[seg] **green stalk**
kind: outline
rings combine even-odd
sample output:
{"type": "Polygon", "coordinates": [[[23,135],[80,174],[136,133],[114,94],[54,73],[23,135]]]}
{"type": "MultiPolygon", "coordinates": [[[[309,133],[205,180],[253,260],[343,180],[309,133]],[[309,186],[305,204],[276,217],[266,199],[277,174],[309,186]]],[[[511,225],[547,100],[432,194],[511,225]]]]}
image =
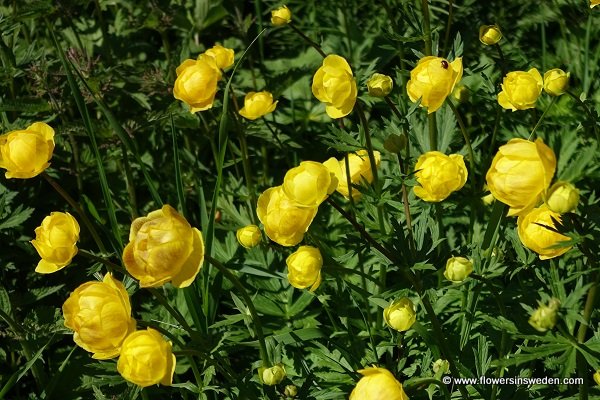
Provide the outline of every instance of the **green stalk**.
{"type": "Polygon", "coordinates": [[[303,33],[292,23],[290,23],[287,25],[305,41],[317,51],[323,58],[327,58],[327,54],[323,51],[319,45],[303,33]]]}
{"type": "Polygon", "coordinates": [[[430,14],[428,4],[428,0],[421,0],[421,9],[423,20],[423,33],[424,37],[423,37],[425,48],[425,56],[432,56],[432,42],[431,35],[430,18],[430,14]]]}
{"type": "Polygon", "coordinates": [[[453,0],[448,0],[448,17],[445,32],[445,36],[443,48],[442,53],[442,55],[445,55],[447,51],[448,46],[450,37],[450,29],[452,24],[453,18],[453,0]]]}
{"type": "Polygon", "coordinates": [[[586,301],[584,306],[583,317],[585,323],[580,323],[577,334],[577,340],[580,344],[585,342],[586,333],[592,313],[594,309],[595,302],[598,286],[600,282],[600,272],[597,272],[594,282],[588,291],[586,301]]]}
{"type": "Polygon", "coordinates": [[[246,289],[237,276],[220,262],[208,255],[205,256],[206,261],[218,268],[223,275],[239,290],[239,294],[243,297],[245,301],[252,318],[259,344],[259,350],[263,366],[268,367],[272,366],[267,349],[261,323],[254,305],[253,302],[246,289]]]}
{"type": "Polygon", "coordinates": [[[476,189],[475,173],[476,169],[475,160],[474,154],[469,136],[462,118],[456,107],[450,99],[446,99],[448,104],[452,110],[456,118],[462,134],[468,151],[469,161],[471,169],[473,185],[474,189],[476,189]]]}
{"type": "Polygon", "coordinates": [[[437,141],[437,127],[435,113],[432,113],[428,114],[428,131],[429,137],[430,151],[436,151],[438,146],[437,141]]]}
{"type": "Polygon", "coordinates": [[[538,120],[536,124],[530,134],[527,140],[531,140],[536,131],[545,117],[556,101],[557,97],[558,96],[552,96],[552,99],[550,103],[541,116],[538,120]]]}

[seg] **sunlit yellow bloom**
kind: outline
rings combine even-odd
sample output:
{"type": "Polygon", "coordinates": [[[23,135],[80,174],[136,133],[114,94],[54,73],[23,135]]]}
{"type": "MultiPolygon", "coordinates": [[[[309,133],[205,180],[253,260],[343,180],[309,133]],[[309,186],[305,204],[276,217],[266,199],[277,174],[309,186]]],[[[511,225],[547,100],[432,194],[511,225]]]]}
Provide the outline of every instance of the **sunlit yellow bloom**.
{"type": "Polygon", "coordinates": [[[129,335],[122,344],[120,356],[117,363],[117,370],[126,380],[142,387],[160,384],[167,386],[171,386],[176,364],[176,359],[172,352],[172,347],[171,342],[165,340],[158,331],[148,328],[149,329],[134,332],[129,335]]]}
{"type": "Polygon", "coordinates": [[[395,379],[391,372],[384,368],[373,367],[369,367],[358,371],[363,376],[357,384],[350,395],[349,400],[410,400],[404,391],[401,383],[395,379]]]}
{"type": "Polygon", "coordinates": [[[549,186],[556,168],[556,158],[553,151],[539,138],[534,142],[518,138],[514,138],[499,148],[486,175],[487,185],[494,198],[510,206],[509,216],[518,215],[534,207],[540,199],[541,195],[549,186]]]}
{"type": "MultiPolygon", "coordinates": [[[[600,370],[598,370],[594,373],[593,378],[597,385],[600,385],[600,370]]],[[[597,4],[600,4],[600,0],[597,0],[597,4]]]]}
{"type": "Polygon", "coordinates": [[[281,363],[268,368],[262,367],[258,368],[258,373],[260,381],[264,384],[269,386],[273,386],[278,384],[286,378],[286,372],[284,367],[281,363]]]}
{"type": "Polygon", "coordinates": [[[556,325],[558,308],[560,307],[560,302],[556,299],[551,299],[547,305],[541,305],[533,312],[528,321],[530,325],[540,332],[545,332],[550,329],[552,329],[556,325]]]}
{"type": "Polygon", "coordinates": [[[72,293],[62,306],[65,326],[74,331],[73,339],[75,343],[87,351],[92,352],[95,359],[109,359],[115,357],[119,354],[121,346],[126,337],[135,330],[135,321],[131,316],[131,309],[129,297],[122,283],[113,278],[111,274],[106,274],[103,281],[93,281],[82,284],[72,293]]]}
{"type": "Polygon", "coordinates": [[[323,260],[320,252],[318,248],[310,246],[300,246],[297,251],[292,254],[285,260],[288,268],[288,279],[291,285],[299,289],[303,289],[310,286],[310,291],[313,291],[317,289],[321,282],[321,269],[323,264],[323,260]]]}
{"type": "Polygon", "coordinates": [[[439,57],[428,56],[421,59],[410,73],[410,79],[406,86],[408,95],[411,101],[416,103],[420,99],[420,106],[426,107],[429,113],[434,112],[440,108],[448,95],[452,93],[456,84],[459,82],[462,77],[463,71],[462,58],[460,57],[451,62],[439,57]]]}
{"type": "Polygon", "coordinates": [[[42,259],[38,263],[35,271],[43,274],[56,272],[69,264],[78,251],[76,244],[79,239],[80,228],[78,223],[74,217],[68,213],[56,212],[52,212],[49,216],[45,217],[41,225],[35,229],[36,238],[31,242],[42,259]]]}
{"type": "Polygon", "coordinates": [[[420,186],[415,186],[413,190],[416,196],[425,201],[432,202],[440,202],[447,198],[452,192],[460,190],[466,182],[468,176],[468,172],[462,155],[457,154],[453,154],[449,156],[437,151],[431,151],[421,155],[418,159],[415,168],[415,175],[420,186]]]}
{"type": "Polygon", "coordinates": [[[254,247],[260,243],[261,239],[261,232],[259,227],[255,225],[249,225],[244,227],[237,230],[236,233],[236,237],[238,241],[243,247],[248,249],[254,247]]]}
{"type": "Polygon", "coordinates": [[[522,71],[517,71],[509,72],[504,78],[501,86],[502,90],[498,95],[497,101],[502,107],[513,111],[534,108],[537,100],[541,93],[543,86],[543,80],[539,72],[535,67],[526,72],[522,71]]]}
{"type": "Polygon", "coordinates": [[[565,93],[567,89],[569,84],[569,78],[571,72],[567,73],[560,69],[556,68],[548,71],[544,74],[544,83],[543,83],[545,92],[551,95],[555,96],[559,96],[565,93]]]}
{"type": "Polygon", "coordinates": [[[191,227],[189,223],[169,205],[164,205],[162,209],[151,212],[145,217],[138,218],[133,221],[130,229],[129,242],[124,249],[123,262],[126,268],[131,275],[140,281],[140,287],[158,287],[170,281],[175,287],[181,288],[189,286],[194,280],[202,265],[204,257],[204,243],[200,230],[191,227]]]}
{"type": "Polygon", "coordinates": [[[218,66],[216,58],[206,54],[200,54],[197,60],[187,59],[176,69],[177,77],[174,86],[173,94],[175,98],[184,102],[190,106],[190,111],[193,113],[211,108],[213,104],[217,89],[218,82],[221,78],[221,71],[218,66]]]}
{"type": "Polygon", "coordinates": [[[315,216],[317,211],[317,207],[300,207],[293,201],[286,196],[281,186],[277,186],[268,189],[259,196],[257,207],[257,213],[259,220],[263,223],[265,232],[270,239],[283,246],[293,246],[301,242],[304,236],[315,216]]]}
{"type": "Polygon", "coordinates": [[[563,181],[558,181],[549,188],[547,195],[546,203],[549,209],[560,214],[572,212],[577,206],[579,202],[579,190],[574,187],[571,183],[563,181]]]}
{"type": "Polygon", "coordinates": [[[389,306],[384,309],[383,313],[384,319],[388,326],[398,331],[403,332],[409,330],[416,321],[416,315],[414,305],[410,299],[406,297],[394,300],[389,306]]]}
{"type": "Polygon", "coordinates": [[[23,130],[17,130],[9,132],[0,136],[0,168],[6,169],[5,177],[8,179],[13,178],[25,179],[35,177],[45,170],[50,164],[49,162],[52,157],[55,145],[54,138],[54,130],[48,125],[42,122],[36,122],[29,126],[23,130]]]}
{"type": "Polygon", "coordinates": [[[482,43],[486,45],[495,45],[500,41],[502,37],[502,33],[497,25],[481,25],[479,32],[479,38],[482,43]]]}
{"type": "Polygon", "coordinates": [[[357,95],[357,86],[351,69],[348,63],[344,58],[337,55],[329,55],[324,60],[322,66],[318,69],[313,78],[312,88],[312,92],[315,97],[326,105],[326,111],[329,116],[334,119],[341,118],[349,114],[352,110],[356,101],[357,95]]]}
{"type": "MultiPolygon", "coordinates": [[[[367,150],[360,150],[355,153],[351,153],[347,154],[349,167],[351,185],[361,185],[363,180],[369,183],[373,182],[374,177],[369,157],[367,150]]],[[[349,192],[346,165],[346,159],[339,160],[331,158],[323,163],[336,178],[338,183],[336,190],[345,197],[349,199],[349,192]]],[[[357,201],[360,198],[361,194],[357,187],[352,186],[352,198],[357,201]]],[[[374,151],[373,154],[375,161],[376,168],[379,168],[381,157],[379,151],[374,151]]]]}
{"type": "MultiPolygon", "coordinates": [[[[600,0],[590,0],[590,8],[594,8],[595,6],[600,5],[600,0]]],[[[599,384],[600,386],[600,383],[598,383],[599,384]]]]}
{"type": "Polygon", "coordinates": [[[250,92],[245,96],[244,103],[244,107],[239,112],[243,117],[250,120],[254,120],[274,111],[278,102],[278,101],[273,102],[273,98],[272,94],[266,91],[259,92],[250,92]]]}
{"type": "Polygon", "coordinates": [[[537,253],[541,260],[550,259],[561,255],[570,250],[572,246],[554,247],[561,242],[570,240],[570,238],[551,229],[556,229],[553,219],[561,223],[561,218],[560,214],[553,212],[544,205],[534,209],[523,215],[520,215],[517,222],[519,238],[524,246],[537,253]]]}
{"type": "Polygon", "coordinates": [[[284,5],[284,6],[278,8],[272,11],[271,12],[271,22],[274,26],[278,26],[285,25],[291,22],[291,18],[292,16],[291,12],[288,7],[284,5]]]}
{"type": "Polygon", "coordinates": [[[337,187],[337,179],[324,164],[311,161],[302,161],[299,166],[291,169],[286,173],[282,187],[284,192],[288,198],[295,202],[300,206],[311,207],[318,207],[337,187]]]}
{"type": "Polygon", "coordinates": [[[235,54],[233,49],[226,48],[220,45],[215,45],[210,49],[206,50],[204,54],[208,55],[214,58],[216,63],[217,67],[221,69],[225,69],[233,65],[234,61],[234,56],[235,54]]]}
{"type": "Polygon", "coordinates": [[[390,93],[393,88],[393,82],[391,77],[383,74],[378,73],[374,73],[371,78],[367,82],[367,86],[369,95],[376,97],[385,97],[390,93]]]}
{"type": "Polygon", "coordinates": [[[444,276],[449,280],[456,283],[464,281],[473,271],[473,266],[472,262],[468,259],[464,257],[452,257],[447,260],[445,269],[444,276]]]}

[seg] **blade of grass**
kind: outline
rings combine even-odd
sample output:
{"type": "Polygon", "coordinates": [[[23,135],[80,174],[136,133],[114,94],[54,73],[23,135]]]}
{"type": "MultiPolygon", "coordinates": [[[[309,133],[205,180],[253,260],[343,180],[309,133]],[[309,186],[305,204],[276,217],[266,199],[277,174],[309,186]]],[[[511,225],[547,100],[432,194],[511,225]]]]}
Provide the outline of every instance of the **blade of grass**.
{"type": "Polygon", "coordinates": [[[185,202],[181,172],[179,157],[179,151],[177,141],[177,134],[175,130],[173,116],[171,112],[170,117],[170,123],[172,139],[175,180],[177,194],[179,206],[179,210],[185,218],[186,211],[185,202]]]}

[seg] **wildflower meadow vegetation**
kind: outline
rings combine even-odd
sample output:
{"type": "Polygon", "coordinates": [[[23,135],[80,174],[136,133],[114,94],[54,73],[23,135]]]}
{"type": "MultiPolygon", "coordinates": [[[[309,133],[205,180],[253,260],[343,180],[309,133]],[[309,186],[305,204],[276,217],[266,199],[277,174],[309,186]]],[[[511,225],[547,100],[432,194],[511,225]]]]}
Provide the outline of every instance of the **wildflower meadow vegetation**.
{"type": "Polygon", "coordinates": [[[122,400],[181,399],[315,399],[386,400],[429,399],[537,400],[600,399],[600,198],[600,9],[598,0],[501,1],[451,0],[204,0],[4,0],[0,8],[0,399],[122,400]]]}

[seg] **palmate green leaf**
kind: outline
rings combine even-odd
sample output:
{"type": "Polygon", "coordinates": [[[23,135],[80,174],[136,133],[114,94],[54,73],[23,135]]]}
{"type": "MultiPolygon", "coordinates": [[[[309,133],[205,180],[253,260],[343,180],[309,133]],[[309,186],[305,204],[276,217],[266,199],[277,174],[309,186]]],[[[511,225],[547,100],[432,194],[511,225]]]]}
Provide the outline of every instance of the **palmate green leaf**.
{"type": "Polygon", "coordinates": [[[321,338],[325,338],[326,336],[320,329],[316,328],[302,328],[294,331],[278,334],[272,336],[274,340],[278,342],[286,345],[307,341],[311,341],[315,339],[321,338]]]}
{"type": "Polygon", "coordinates": [[[22,225],[26,221],[27,221],[32,214],[34,210],[33,208],[26,208],[25,209],[23,205],[19,205],[15,210],[11,212],[9,217],[3,220],[0,220],[0,231],[5,230],[16,227],[22,225]]]}
{"type": "Polygon", "coordinates": [[[354,136],[344,130],[338,128],[334,126],[330,126],[329,132],[322,134],[320,139],[322,143],[330,147],[331,148],[343,153],[350,152],[354,152],[358,150],[365,148],[354,136]]]}

